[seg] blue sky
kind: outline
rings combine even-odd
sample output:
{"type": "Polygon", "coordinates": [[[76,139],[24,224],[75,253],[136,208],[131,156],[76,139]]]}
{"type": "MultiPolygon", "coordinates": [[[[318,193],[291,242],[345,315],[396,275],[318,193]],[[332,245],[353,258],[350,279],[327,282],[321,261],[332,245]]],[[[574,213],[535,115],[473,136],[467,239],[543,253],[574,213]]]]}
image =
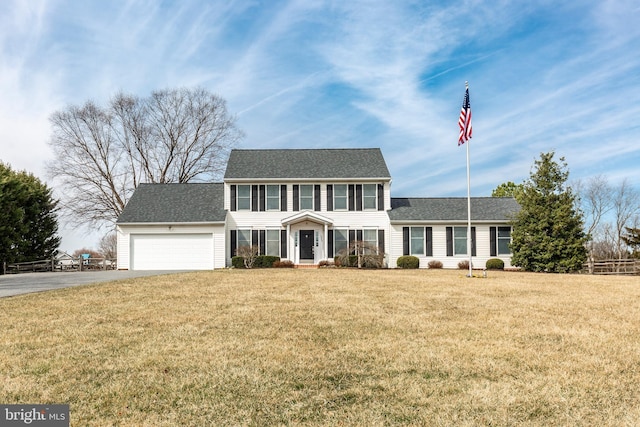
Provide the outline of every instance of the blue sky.
{"type": "MultiPolygon", "coordinates": [[[[471,144],[471,195],[487,197],[500,182],[525,180],[538,154],[552,150],[567,159],[572,180],[603,174],[614,184],[625,178],[637,187],[640,180],[640,5],[637,0],[513,1],[491,0],[454,1],[324,1],[320,0],[278,1],[87,1],[3,0],[0,4],[0,160],[45,178],[44,164],[53,156],[47,144],[50,132],[49,115],[69,104],[80,104],[90,99],[103,104],[118,91],[146,96],[153,90],[185,86],[202,86],[226,99],[246,136],[239,148],[381,147],[393,178],[392,196],[466,196],[466,150],[457,146],[457,121],[464,92],[464,82],[469,80],[474,132],[471,144]]],[[[62,247],[71,251],[79,245],[93,246],[65,228],[62,247]]]]}

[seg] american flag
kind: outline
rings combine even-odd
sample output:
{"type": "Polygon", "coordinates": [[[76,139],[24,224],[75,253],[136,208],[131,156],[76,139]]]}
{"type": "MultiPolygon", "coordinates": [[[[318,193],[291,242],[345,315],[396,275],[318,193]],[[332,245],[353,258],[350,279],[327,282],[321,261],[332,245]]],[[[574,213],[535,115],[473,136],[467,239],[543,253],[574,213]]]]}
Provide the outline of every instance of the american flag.
{"type": "Polygon", "coordinates": [[[471,120],[472,116],[471,111],[469,97],[469,90],[467,86],[461,110],[459,120],[459,125],[460,131],[458,143],[459,146],[470,140],[472,136],[472,124],[471,120]]]}

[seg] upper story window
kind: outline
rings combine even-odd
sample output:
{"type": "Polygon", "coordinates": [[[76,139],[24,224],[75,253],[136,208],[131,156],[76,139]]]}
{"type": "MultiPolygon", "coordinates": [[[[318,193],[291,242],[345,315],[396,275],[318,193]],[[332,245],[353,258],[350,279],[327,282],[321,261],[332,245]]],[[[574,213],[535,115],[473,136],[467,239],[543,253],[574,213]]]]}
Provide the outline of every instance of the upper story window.
{"type": "Polygon", "coordinates": [[[300,185],[299,204],[300,210],[314,210],[314,189],[313,185],[300,185]]]}
{"type": "Polygon", "coordinates": [[[377,207],[376,203],[377,199],[377,184],[363,184],[363,208],[366,210],[375,210],[377,207]]]}
{"type": "Polygon", "coordinates": [[[237,185],[237,210],[251,210],[251,185],[237,185]]]}
{"type": "Polygon", "coordinates": [[[335,210],[348,210],[348,186],[345,184],[338,184],[333,186],[333,206],[335,210]]]}
{"type": "Polygon", "coordinates": [[[280,185],[266,185],[266,210],[280,210],[280,185]]]}

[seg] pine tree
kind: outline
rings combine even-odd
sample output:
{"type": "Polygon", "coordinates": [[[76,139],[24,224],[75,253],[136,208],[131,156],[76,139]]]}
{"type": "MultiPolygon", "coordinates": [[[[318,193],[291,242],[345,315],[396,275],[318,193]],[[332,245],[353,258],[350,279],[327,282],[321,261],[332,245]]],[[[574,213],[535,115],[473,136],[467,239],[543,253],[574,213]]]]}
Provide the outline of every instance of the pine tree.
{"type": "Polygon", "coordinates": [[[555,152],[541,153],[540,159],[535,161],[535,165],[529,179],[524,183],[523,190],[518,197],[521,208],[514,221],[514,230],[512,234],[512,264],[519,266],[528,271],[547,272],[569,272],[581,269],[586,259],[586,236],[583,229],[583,217],[575,208],[576,197],[570,188],[566,187],[569,172],[564,158],[560,158],[560,164],[554,160],[555,152]]]}
{"type": "Polygon", "coordinates": [[[8,263],[30,261],[50,258],[55,253],[61,238],[57,236],[58,226],[56,215],[57,202],[52,198],[52,190],[33,175],[26,172],[14,172],[11,167],[0,162],[0,260],[8,263]]]}

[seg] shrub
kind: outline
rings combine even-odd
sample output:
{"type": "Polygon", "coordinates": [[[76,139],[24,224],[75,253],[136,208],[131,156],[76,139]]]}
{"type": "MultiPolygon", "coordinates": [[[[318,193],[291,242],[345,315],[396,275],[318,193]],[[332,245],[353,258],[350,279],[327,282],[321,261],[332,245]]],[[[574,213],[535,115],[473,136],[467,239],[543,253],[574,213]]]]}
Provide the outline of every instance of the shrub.
{"type": "Polygon", "coordinates": [[[500,259],[496,258],[493,258],[486,261],[486,269],[491,270],[503,270],[504,268],[504,261],[500,259]]]}
{"type": "Polygon", "coordinates": [[[258,268],[272,268],[274,263],[280,260],[280,258],[276,256],[262,255],[260,255],[256,257],[253,267],[258,268]]]}
{"type": "Polygon", "coordinates": [[[437,260],[433,260],[428,262],[428,268],[433,269],[442,269],[443,267],[443,263],[437,260]]]}
{"type": "Polygon", "coordinates": [[[334,257],[334,263],[336,266],[343,267],[357,267],[357,255],[338,255],[334,257]]]}
{"type": "Polygon", "coordinates": [[[244,267],[249,269],[253,268],[257,257],[259,256],[259,247],[254,245],[255,246],[244,246],[237,248],[236,253],[237,256],[242,258],[244,262],[244,267]]]}
{"type": "Polygon", "coordinates": [[[233,257],[232,258],[232,266],[235,268],[240,268],[244,269],[245,268],[244,259],[242,256],[235,256],[233,257]]]}
{"type": "Polygon", "coordinates": [[[327,260],[323,260],[318,263],[319,267],[323,267],[327,268],[330,267],[334,267],[336,266],[334,261],[327,260]]]}
{"type": "Polygon", "coordinates": [[[415,269],[419,268],[419,262],[420,264],[419,258],[409,255],[405,255],[407,256],[402,256],[397,259],[397,266],[398,268],[409,269],[415,269]]]}
{"type": "Polygon", "coordinates": [[[275,261],[273,264],[273,268],[294,268],[294,264],[292,261],[288,260],[278,260],[280,261],[275,261]]]}
{"type": "Polygon", "coordinates": [[[469,268],[469,261],[467,260],[463,260],[458,263],[458,268],[462,270],[468,270],[469,268]]]}

